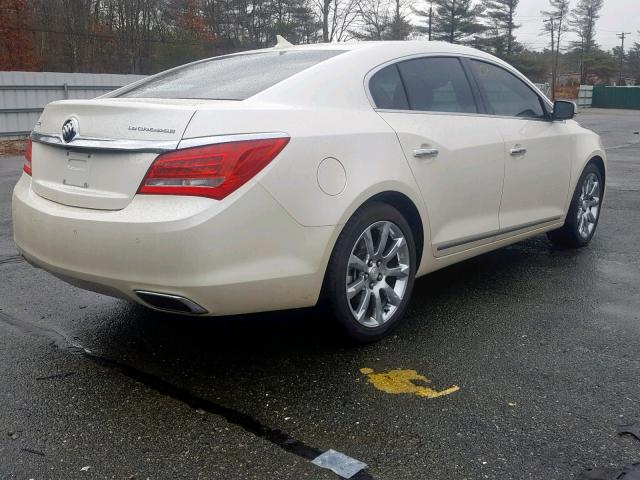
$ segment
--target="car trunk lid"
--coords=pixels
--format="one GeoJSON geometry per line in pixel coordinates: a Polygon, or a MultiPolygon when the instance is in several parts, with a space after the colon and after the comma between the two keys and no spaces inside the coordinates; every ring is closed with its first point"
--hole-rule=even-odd
{"type": "Polygon", "coordinates": [[[114,210],[125,208],[136,193],[142,179],[153,161],[161,151],[175,149],[198,106],[203,102],[191,100],[96,99],[54,102],[46,107],[32,135],[34,139],[32,158],[32,188],[38,195],[56,202],[72,206],[97,209],[114,210]],[[63,125],[72,118],[74,123],[75,137],[68,143],[62,136],[63,125]]]}

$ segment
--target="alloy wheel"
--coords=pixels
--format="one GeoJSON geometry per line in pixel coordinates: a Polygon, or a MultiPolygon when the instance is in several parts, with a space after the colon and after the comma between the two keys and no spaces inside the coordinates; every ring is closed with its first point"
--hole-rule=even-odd
{"type": "Polygon", "coordinates": [[[386,323],[394,314],[400,305],[406,293],[410,271],[410,256],[408,244],[402,231],[395,223],[388,221],[379,221],[366,228],[355,243],[350,254],[346,278],[346,294],[351,312],[356,320],[362,325],[369,328],[376,328],[386,323]]]}
{"type": "Polygon", "coordinates": [[[584,178],[580,196],[578,200],[577,219],[577,224],[578,234],[584,239],[588,239],[592,234],[596,226],[600,210],[601,196],[601,188],[599,179],[595,173],[590,173],[584,178]]]}

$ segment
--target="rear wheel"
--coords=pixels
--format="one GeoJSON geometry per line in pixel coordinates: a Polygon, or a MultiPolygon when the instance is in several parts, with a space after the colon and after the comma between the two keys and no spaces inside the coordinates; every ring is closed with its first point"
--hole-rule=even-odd
{"type": "Polygon", "coordinates": [[[599,221],[604,184],[601,171],[595,164],[591,163],[584,170],[576,187],[564,226],[557,230],[548,233],[548,238],[555,244],[576,248],[584,247],[589,244],[595,233],[599,221]]]}
{"type": "Polygon", "coordinates": [[[327,296],[335,318],[351,340],[364,343],[381,339],[399,324],[409,301],[414,283],[416,263],[416,250],[411,228],[400,212],[387,204],[375,202],[360,209],[345,226],[334,248],[327,272],[327,296]]]}

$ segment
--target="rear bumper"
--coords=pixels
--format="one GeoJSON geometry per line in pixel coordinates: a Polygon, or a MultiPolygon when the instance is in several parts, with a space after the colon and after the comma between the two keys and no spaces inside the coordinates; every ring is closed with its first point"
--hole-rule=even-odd
{"type": "Polygon", "coordinates": [[[302,227],[257,183],[244,190],[242,194],[221,202],[193,197],[136,196],[126,208],[116,211],[104,211],[65,206],[40,197],[31,188],[31,178],[24,174],[14,189],[12,206],[15,242],[21,253],[32,263],[71,283],[83,288],[144,303],[134,292],[140,290],[186,297],[202,307],[211,315],[233,314],[309,306],[316,303],[336,231],[335,227],[302,227]]]}

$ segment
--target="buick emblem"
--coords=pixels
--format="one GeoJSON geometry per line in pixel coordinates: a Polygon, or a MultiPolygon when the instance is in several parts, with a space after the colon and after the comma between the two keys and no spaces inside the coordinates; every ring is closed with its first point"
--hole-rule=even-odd
{"type": "Polygon", "coordinates": [[[69,143],[78,135],[79,131],[79,124],[77,118],[70,118],[63,124],[62,129],[62,137],[65,143],[69,143]]]}

